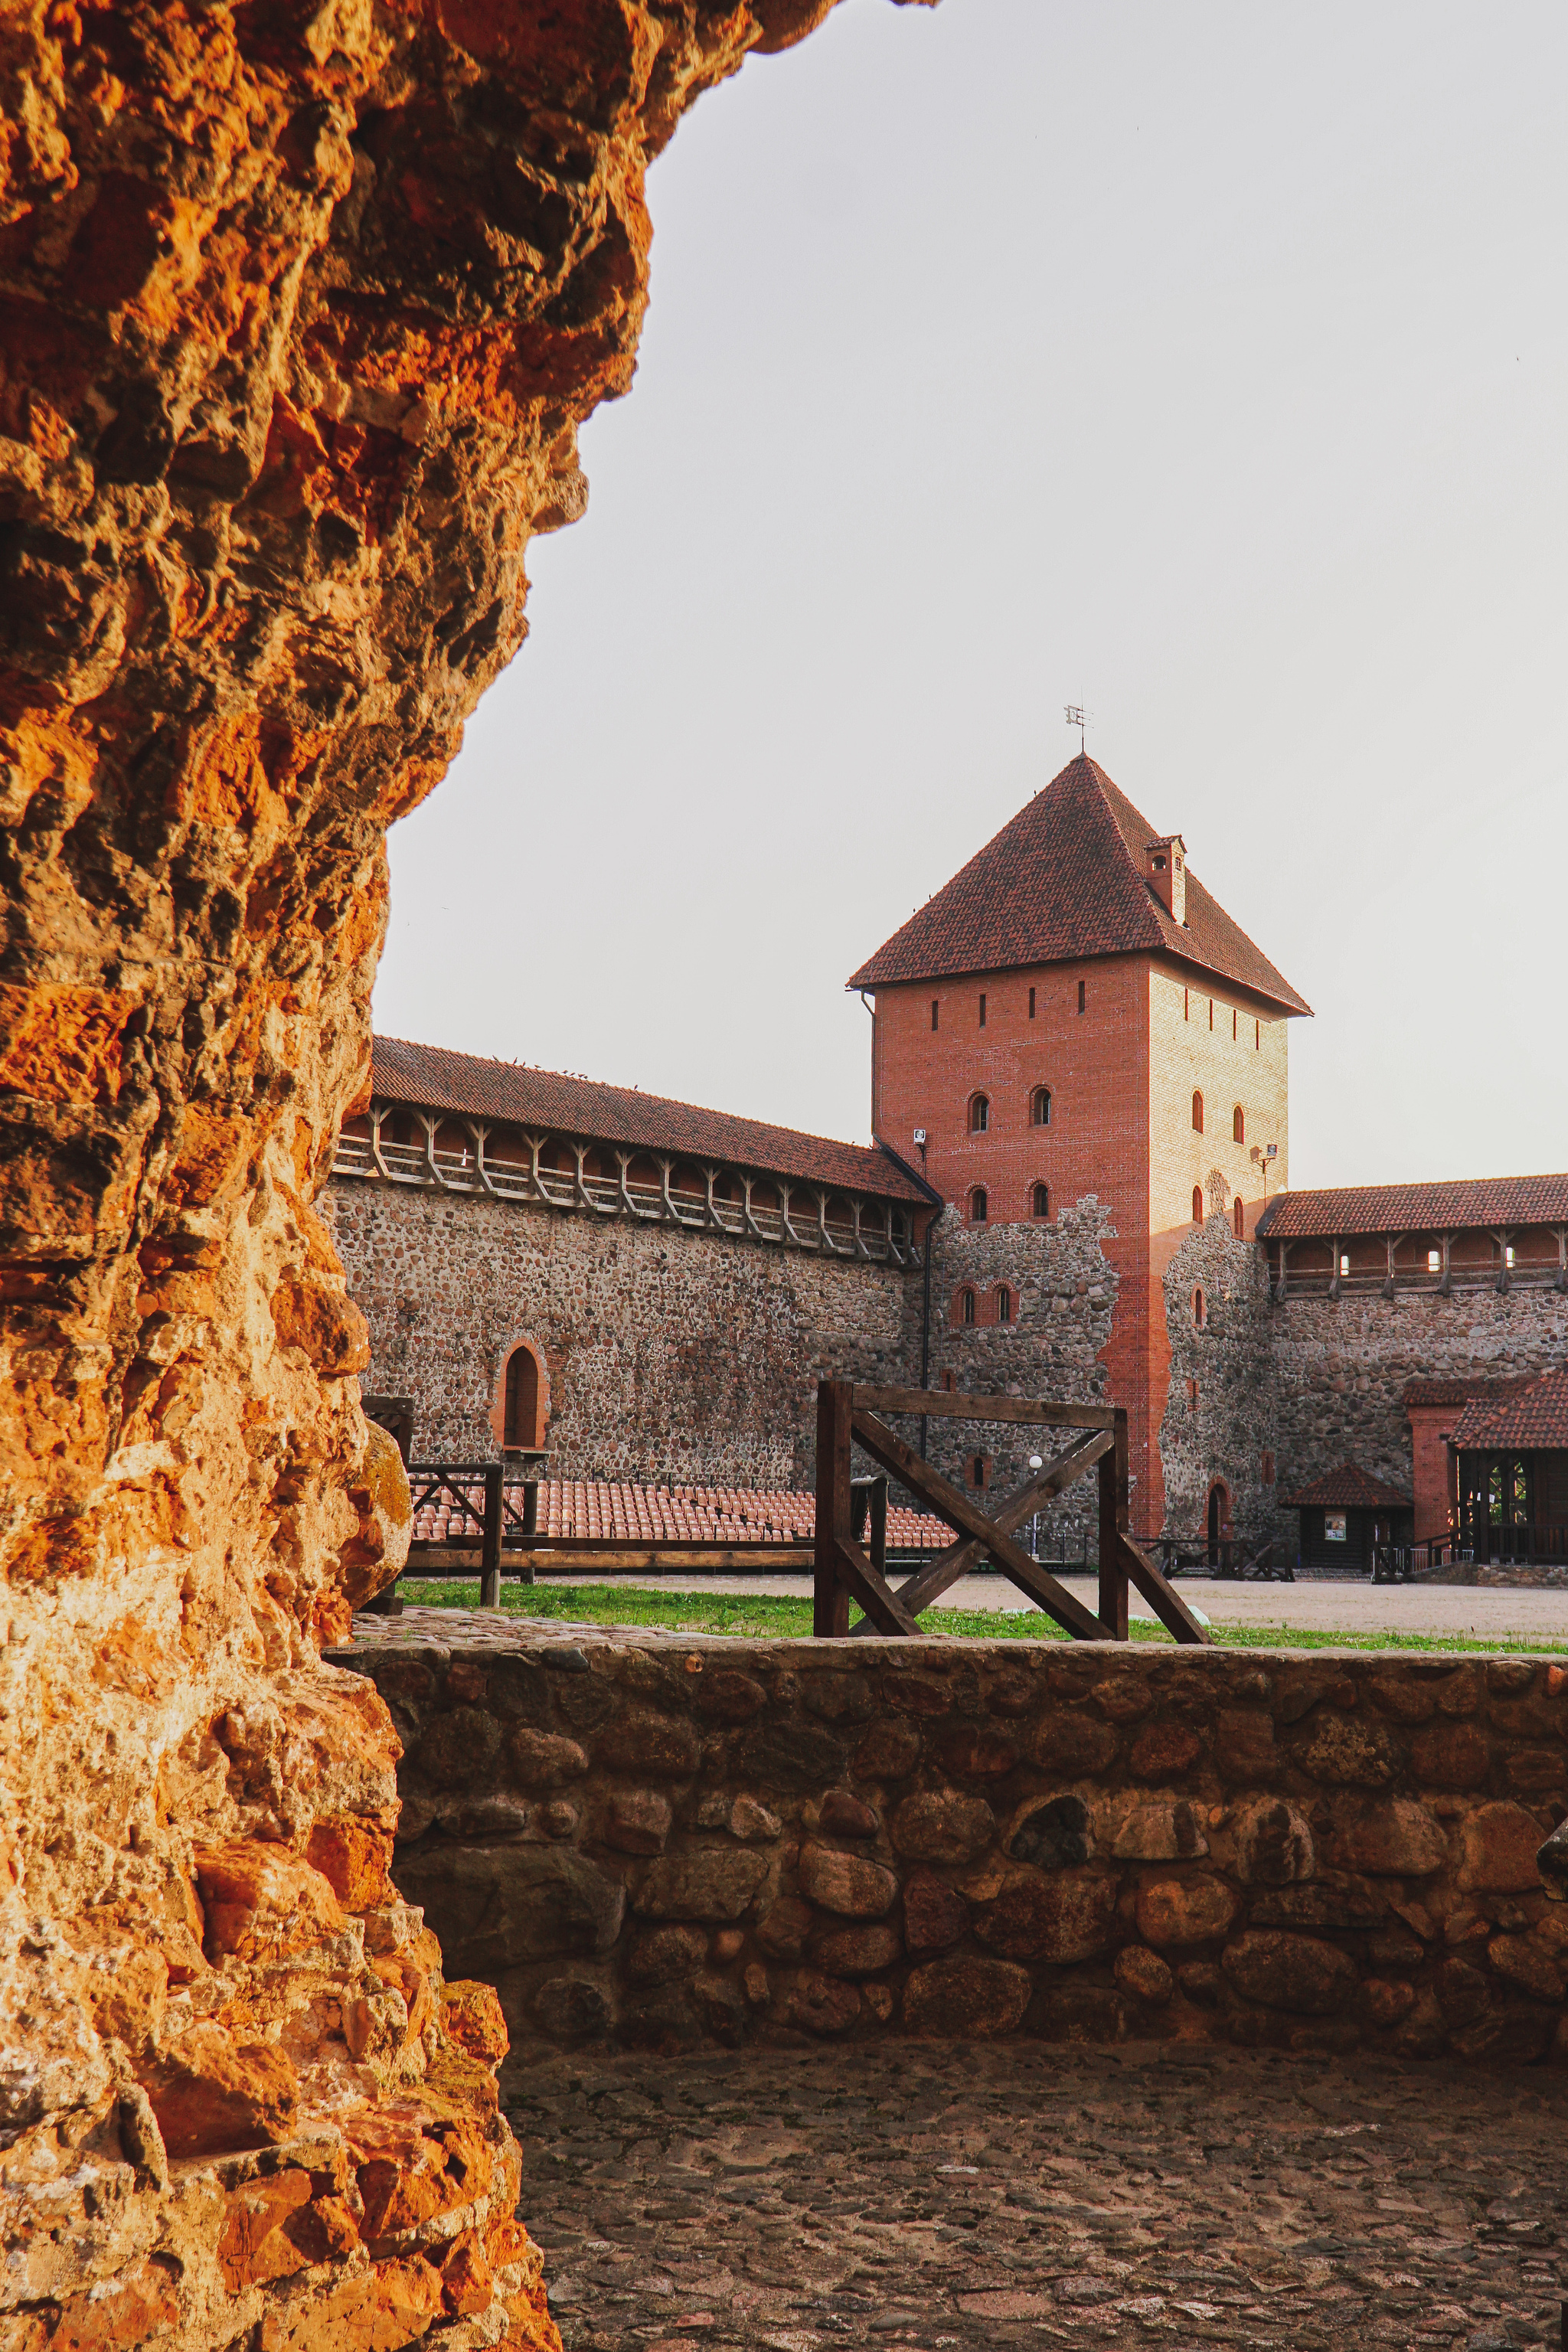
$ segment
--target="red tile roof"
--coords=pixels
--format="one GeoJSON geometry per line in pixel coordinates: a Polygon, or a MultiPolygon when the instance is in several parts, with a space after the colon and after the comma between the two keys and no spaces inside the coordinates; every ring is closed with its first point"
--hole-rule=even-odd
{"type": "Polygon", "coordinates": [[[1456,1423],[1451,1438],[1456,1446],[1479,1449],[1531,1448],[1568,1449],[1568,1370],[1549,1372],[1505,1402],[1479,1401],[1467,1406],[1456,1423]]]}
{"type": "MultiPolygon", "coordinates": [[[[666,1487],[602,1481],[541,1481],[539,1494],[540,1538],[798,1546],[812,1541],[815,1528],[815,1496],[810,1492],[666,1487]]],[[[447,1497],[425,1505],[416,1514],[412,1536],[417,1540],[439,1541],[477,1535],[482,1527],[483,1485],[464,1483],[459,1488],[470,1504],[467,1514],[447,1497]]],[[[941,1549],[952,1541],[952,1532],[940,1519],[889,1503],[887,1539],[898,1550],[941,1549]]]]}
{"type": "Polygon", "coordinates": [[[1347,1461],[1323,1475],[1314,1482],[1284,1498],[1285,1507],[1295,1508],[1316,1507],[1362,1508],[1385,1511],[1391,1508],[1412,1509],[1413,1496],[1392,1486],[1347,1461]]]}
{"type": "Polygon", "coordinates": [[[1187,869],[1185,926],[1175,923],[1145,878],[1145,849],[1157,834],[1093,760],[1076,758],[855,973],[847,985],[856,988],[1137,951],[1163,951],[1290,1013],[1311,1009],[1187,869]]]}
{"type": "Polygon", "coordinates": [[[1258,1234],[1264,1239],[1327,1238],[1392,1233],[1432,1233],[1473,1228],[1495,1229],[1530,1224],[1568,1223],[1568,1174],[1470,1180],[1432,1183],[1290,1192],[1277,1196],[1258,1221],[1258,1234]]]}
{"type": "Polygon", "coordinates": [[[1407,1382],[1402,1395],[1406,1407],[1460,1407],[1473,1402],[1505,1399],[1517,1394],[1530,1386],[1534,1375],[1529,1374],[1515,1377],[1490,1379],[1418,1379],[1407,1382]]]}
{"type": "Polygon", "coordinates": [[[585,1079],[377,1035],[373,1042],[373,1090],[377,1098],[422,1108],[562,1131],[598,1141],[740,1165],[746,1169],[900,1202],[922,1202],[932,1197],[884,1150],[826,1139],[585,1079]]]}

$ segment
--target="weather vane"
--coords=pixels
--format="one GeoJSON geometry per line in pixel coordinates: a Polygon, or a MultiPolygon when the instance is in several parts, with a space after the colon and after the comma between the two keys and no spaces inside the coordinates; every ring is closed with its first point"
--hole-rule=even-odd
{"type": "Polygon", "coordinates": [[[1077,726],[1080,732],[1080,756],[1086,754],[1086,740],[1087,713],[1081,706],[1069,705],[1065,708],[1066,721],[1070,726],[1077,726]]]}

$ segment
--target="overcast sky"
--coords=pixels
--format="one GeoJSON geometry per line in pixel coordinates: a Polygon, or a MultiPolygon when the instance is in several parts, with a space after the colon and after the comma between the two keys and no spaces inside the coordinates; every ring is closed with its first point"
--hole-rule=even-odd
{"type": "Polygon", "coordinates": [[[1292,1027],[1291,1178],[1296,1186],[1568,1169],[1563,1051],[1568,781],[1568,7],[1550,5],[1266,7],[1197,0],[946,0],[935,12],[847,0],[817,35],[702,99],[652,173],[653,300],[634,391],[585,425],[586,520],[531,549],[531,639],[479,709],[447,782],[393,835],[393,921],[374,1006],[382,1032],[568,1070],[844,1137],[867,1132],[868,1022],[847,975],[1077,750],[1062,706],[1089,706],[1089,748],[1316,1009],[1292,1027]]]}

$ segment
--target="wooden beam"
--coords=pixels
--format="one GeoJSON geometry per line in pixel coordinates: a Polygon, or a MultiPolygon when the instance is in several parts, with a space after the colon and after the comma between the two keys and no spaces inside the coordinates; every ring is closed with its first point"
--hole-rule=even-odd
{"type": "MultiPolygon", "coordinates": [[[[806,1545],[721,1545],[692,1543],[664,1546],[643,1539],[629,1542],[593,1539],[573,1539],[505,1548],[502,1556],[502,1575],[517,1574],[527,1581],[539,1573],[563,1575],[593,1571],[659,1573],[809,1574],[814,1567],[815,1550],[806,1545]]],[[[423,1539],[410,1545],[410,1560],[422,1562],[425,1572],[449,1560],[455,1573],[471,1573],[480,1538],[423,1539]]]]}
{"type": "Polygon", "coordinates": [[[843,1381],[819,1381],[816,1444],[816,1493],[815,1531],[813,1633],[816,1638],[845,1638],[848,1633],[849,1589],[840,1576],[839,1552],[851,1542],[851,1386],[843,1381]]]}
{"type": "Polygon", "coordinates": [[[1100,1622],[1068,1589],[1039,1568],[997,1525],[869,1412],[855,1411],[850,1421],[854,1440],[958,1532],[977,1540],[996,1565],[1022,1591],[1077,1639],[1101,1640],[1107,1638],[1100,1622]]]}
{"type": "Polygon", "coordinates": [[[988,1396],[856,1385],[853,1391],[853,1407],[879,1414],[907,1414],[931,1418],[952,1418],[1047,1427],[1113,1428],[1115,1408],[1038,1402],[1003,1395],[988,1396]]]}
{"type": "MultiPolygon", "coordinates": [[[[1087,1472],[1115,1443],[1111,1432],[1088,1432],[1077,1439],[992,1512],[991,1524],[1010,1535],[1045,1503],[1058,1496],[1087,1472]]],[[[900,1603],[912,1615],[918,1615],[987,1555],[986,1546],[976,1538],[966,1538],[934,1557],[896,1590],[900,1603]]],[[[856,1634],[868,1629],[858,1625],[856,1634]]]]}
{"type": "Polygon", "coordinates": [[[1129,1522],[1129,1444],[1125,1410],[1118,1412],[1112,1448],[1099,1464],[1099,1615],[1110,1639],[1128,1640],[1128,1572],[1123,1543],[1129,1522]]]}
{"type": "Polygon", "coordinates": [[[1129,1577],[1178,1643],[1192,1645],[1213,1645],[1213,1633],[1202,1625],[1154,1563],[1130,1537],[1123,1535],[1121,1540],[1129,1577]]]}
{"type": "Polygon", "coordinates": [[[858,1545],[844,1539],[836,1545],[836,1567],[840,1591],[857,1601],[865,1613],[884,1633],[917,1637],[921,1631],[916,1620],[904,1610],[885,1580],[858,1545]]]}

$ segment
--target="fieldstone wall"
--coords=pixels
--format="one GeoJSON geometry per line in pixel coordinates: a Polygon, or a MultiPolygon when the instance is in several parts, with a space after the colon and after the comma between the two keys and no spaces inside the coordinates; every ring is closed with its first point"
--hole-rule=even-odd
{"type": "Polygon", "coordinates": [[[549,1440],[553,1475],[800,1487],[813,1483],[816,1381],[830,1373],[868,1381],[903,1381],[912,1338],[918,1359],[919,1275],[695,1233],[552,1213],[538,1207],[338,1180],[329,1189],[329,1212],[353,1295],[371,1326],[370,1390],[416,1397],[416,1448],[420,1459],[494,1459],[499,1440],[490,1418],[508,1354],[525,1339],[543,1357],[549,1379],[549,1440]]]}
{"type": "MultiPolygon", "coordinates": [[[[970,1224],[951,1206],[935,1227],[932,1255],[931,1384],[937,1388],[949,1371],[961,1391],[1094,1402],[1107,1395],[1107,1368],[1100,1359],[1110,1339],[1120,1278],[1100,1245],[1112,1230],[1108,1210],[1092,1195],[1059,1212],[1051,1223],[970,1224]],[[958,1319],[953,1301],[966,1285],[976,1292],[977,1321],[970,1327],[958,1319]],[[995,1320],[996,1289],[1004,1283],[1011,1289],[1016,1307],[1010,1324],[995,1320]]],[[[958,1484],[968,1484],[967,1465],[977,1451],[988,1456],[990,1486],[1002,1494],[1024,1482],[1030,1454],[1047,1451],[1041,1431],[1007,1426],[931,1421],[928,1458],[958,1484]]],[[[1087,1526],[1092,1555],[1097,1537],[1096,1484],[1091,1476],[1068,1492],[1052,1512],[1041,1514],[1044,1545],[1077,1544],[1087,1526]]],[[[917,1351],[909,1378],[920,1380],[917,1351]]]]}
{"type": "Polygon", "coordinates": [[[1514,2061],[1568,2055],[1568,1907],[1548,1905],[1535,1853],[1568,1806],[1568,1671],[1534,1661],[1131,1651],[1107,1645],[702,1642],[666,1636],[535,1642],[511,1634],[495,1647],[363,1645],[338,1657],[374,1681],[405,1740],[395,1879],[438,1932],[449,1963],[496,1986],[521,2064],[540,2046],[746,2044],[895,2034],[1110,2042],[1137,2038],[1514,2061]]]}
{"type": "Polygon", "coordinates": [[[1182,1537],[1196,1536],[1205,1527],[1212,1482],[1223,1478],[1231,1496],[1231,1520],[1237,1538],[1258,1544],[1276,1537],[1293,1560],[1299,1535],[1295,1516],[1278,1509],[1279,1411],[1268,1266],[1256,1244],[1237,1239],[1222,1206],[1179,1244],[1163,1276],[1164,1313],[1171,1350],[1168,1395],[1160,1432],[1168,1530],[1182,1537]],[[1264,1479],[1265,1454],[1274,1454],[1275,1480],[1264,1479]],[[1194,1315],[1194,1297],[1201,1291],[1205,1312],[1201,1328],[1194,1315]]]}
{"type": "Polygon", "coordinates": [[[1414,1475],[1410,1428],[1402,1402],[1406,1382],[1418,1378],[1513,1377],[1552,1369],[1568,1360],[1568,1297],[1552,1289],[1520,1286],[1508,1291],[1458,1290],[1446,1297],[1433,1293],[1383,1295],[1290,1295],[1270,1308],[1279,1491],[1286,1495],[1346,1458],[1410,1493],[1414,1475]]]}

